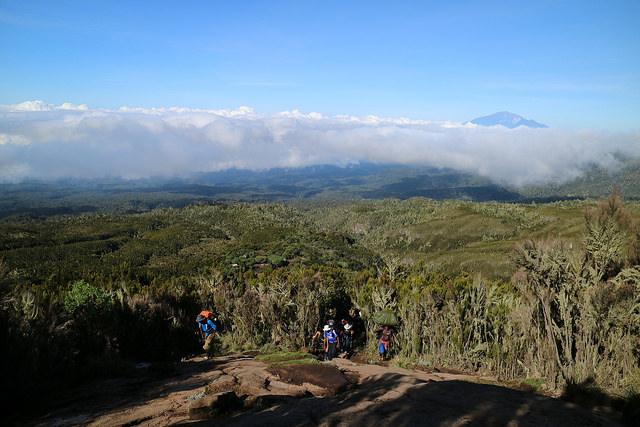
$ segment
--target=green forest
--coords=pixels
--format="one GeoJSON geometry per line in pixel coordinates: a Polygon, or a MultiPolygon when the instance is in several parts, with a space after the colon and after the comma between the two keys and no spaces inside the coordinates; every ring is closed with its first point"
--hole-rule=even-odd
{"type": "Polygon", "coordinates": [[[634,397],[640,392],[640,203],[624,201],[615,193],[600,201],[567,201],[539,204],[456,201],[437,201],[425,198],[346,201],[293,200],[285,203],[191,201],[185,206],[134,210],[102,209],[95,212],[46,215],[9,215],[0,220],[1,362],[3,388],[11,387],[16,402],[33,393],[49,393],[62,384],[75,384],[128,373],[138,361],[169,363],[201,350],[194,316],[202,309],[216,309],[224,326],[218,350],[298,350],[310,347],[312,336],[328,317],[346,316],[351,309],[361,310],[369,341],[360,352],[374,355],[375,313],[391,310],[399,320],[390,362],[400,366],[455,369],[494,375],[501,381],[535,384],[547,390],[559,390],[584,383],[617,397],[634,397]]]}

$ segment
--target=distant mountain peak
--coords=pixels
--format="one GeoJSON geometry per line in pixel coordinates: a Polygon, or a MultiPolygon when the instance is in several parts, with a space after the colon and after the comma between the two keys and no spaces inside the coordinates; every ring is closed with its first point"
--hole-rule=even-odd
{"type": "Polygon", "coordinates": [[[526,119],[520,115],[505,111],[501,111],[490,115],[476,118],[469,122],[481,126],[503,126],[512,129],[521,126],[532,128],[547,128],[547,125],[532,120],[526,119]]]}

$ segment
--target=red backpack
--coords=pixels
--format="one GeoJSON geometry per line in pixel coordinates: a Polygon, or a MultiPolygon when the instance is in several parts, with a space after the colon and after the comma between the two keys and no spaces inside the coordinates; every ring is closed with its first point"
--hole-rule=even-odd
{"type": "Polygon", "coordinates": [[[215,318],[216,317],[214,313],[207,310],[204,310],[200,312],[199,315],[204,317],[208,319],[213,321],[215,318]]]}

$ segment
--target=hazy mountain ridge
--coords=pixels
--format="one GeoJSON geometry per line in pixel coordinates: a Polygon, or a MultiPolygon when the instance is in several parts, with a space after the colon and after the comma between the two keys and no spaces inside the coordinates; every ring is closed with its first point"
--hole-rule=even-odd
{"type": "Polygon", "coordinates": [[[503,126],[512,129],[522,126],[532,128],[548,128],[547,125],[528,119],[516,114],[506,111],[502,111],[486,116],[476,118],[470,121],[470,123],[482,126],[503,126]]]}
{"type": "Polygon", "coordinates": [[[611,171],[594,165],[585,170],[584,174],[568,182],[522,187],[505,186],[478,175],[447,169],[393,165],[361,164],[344,167],[327,165],[290,169],[273,169],[265,171],[251,171],[236,169],[213,173],[195,175],[189,178],[129,180],[118,179],[82,181],[69,179],[52,182],[33,181],[20,184],[0,184],[0,218],[15,215],[40,216],[63,215],[98,211],[141,212],[158,207],[180,207],[190,204],[231,200],[256,201],[382,199],[387,198],[408,199],[414,197],[423,197],[437,200],[452,199],[475,201],[528,202],[543,202],[579,198],[596,198],[606,196],[614,186],[620,187],[623,197],[630,199],[640,199],[640,160],[626,159],[619,170],[611,171]]]}
{"type": "Polygon", "coordinates": [[[555,195],[561,195],[569,197],[586,198],[593,198],[604,197],[615,186],[619,187],[622,195],[626,198],[633,199],[640,199],[640,159],[624,159],[620,168],[616,170],[611,170],[595,165],[589,166],[582,175],[574,179],[564,183],[551,183],[544,185],[522,187],[519,192],[525,196],[534,197],[547,197],[555,195]]]}

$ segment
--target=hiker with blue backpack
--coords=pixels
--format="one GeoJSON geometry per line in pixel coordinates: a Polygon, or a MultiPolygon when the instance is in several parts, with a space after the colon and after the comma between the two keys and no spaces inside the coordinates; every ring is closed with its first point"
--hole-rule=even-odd
{"type": "Polygon", "coordinates": [[[218,330],[216,323],[217,318],[212,312],[205,310],[201,311],[196,318],[200,331],[204,341],[203,349],[207,352],[207,357],[212,356],[213,352],[213,343],[215,335],[218,330]]]}
{"type": "Polygon", "coordinates": [[[325,360],[331,360],[336,357],[339,345],[339,338],[337,333],[334,327],[333,320],[329,320],[323,329],[324,335],[324,340],[325,360]]]}

